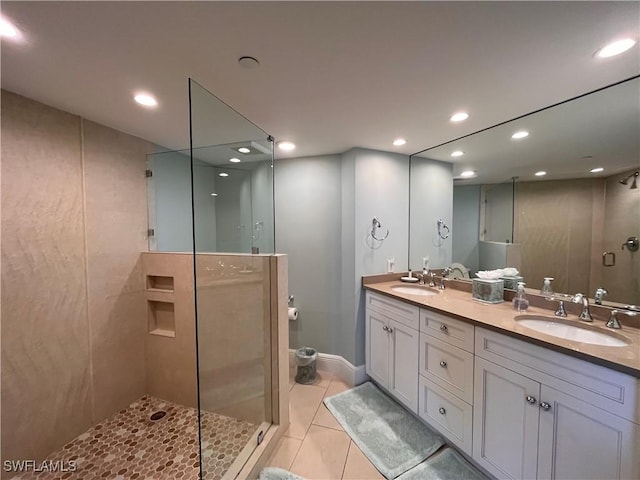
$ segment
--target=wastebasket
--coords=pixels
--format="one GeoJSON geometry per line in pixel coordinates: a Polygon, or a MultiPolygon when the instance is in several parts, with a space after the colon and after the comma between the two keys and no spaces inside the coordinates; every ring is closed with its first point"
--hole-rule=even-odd
{"type": "Polygon", "coordinates": [[[302,347],[295,351],[295,360],[297,368],[295,379],[296,383],[307,384],[313,384],[316,378],[316,366],[318,355],[317,351],[310,347],[302,347]]]}

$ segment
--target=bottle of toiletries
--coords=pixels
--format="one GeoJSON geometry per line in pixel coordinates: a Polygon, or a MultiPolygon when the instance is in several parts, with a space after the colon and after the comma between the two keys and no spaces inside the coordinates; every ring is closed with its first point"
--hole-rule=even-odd
{"type": "Polygon", "coordinates": [[[554,295],[553,288],[552,290],[551,282],[555,279],[552,277],[545,277],[544,280],[543,285],[540,291],[540,295],[541,295],[548,299],[553,299],[554,295]]]}
{"type": "Polygon", "coordinates": [[[524,282],[517,282],[517,290],[516,295],[513,300],[513,308],[518,311],[522,311],[527,310],[528,306],[529,306],[529,302],[526,296],[524,288],[525,284],[524,282]]]}

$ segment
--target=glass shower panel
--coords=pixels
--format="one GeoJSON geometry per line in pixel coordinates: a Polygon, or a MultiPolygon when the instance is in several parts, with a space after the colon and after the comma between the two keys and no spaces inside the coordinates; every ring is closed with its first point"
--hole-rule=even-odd
{"type": "Polygon", "coordinates": [[[190,156],[193,211],[193,241],[195,280],[198,359],[198,388],[200,412],[201,475],[204,480],[234,476],[261,440],[272,420],[271,389],[271,258],[274,248],[273,165],[273,143],[268,135],[196,83],[190,80],[190,107],[191,143],[190,156]]]}
{"type": "Polygon", "coordinates": [[[514,191],[515,193],[515,179],[498,184],[483,185],[481,190],[483,215],[483,227],[481,240],[508,243],[513,243],[514,191]]]}

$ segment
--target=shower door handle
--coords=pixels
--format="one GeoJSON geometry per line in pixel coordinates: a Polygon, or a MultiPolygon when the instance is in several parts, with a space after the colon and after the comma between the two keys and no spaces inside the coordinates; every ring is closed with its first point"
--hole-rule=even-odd
{"type": "Polygon", "coordinates": [[[605,251],[602,255],[602,265],[605,267],[610,267],[615,266],[616,256],[614,252],[605,251]]]}

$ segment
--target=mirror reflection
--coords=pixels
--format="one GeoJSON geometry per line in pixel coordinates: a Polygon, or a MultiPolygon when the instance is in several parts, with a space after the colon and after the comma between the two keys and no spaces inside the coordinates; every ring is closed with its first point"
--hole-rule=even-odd
{"type": "MultiPolygon", "coordinates": [[[[637,172],[640,166],[640,79],[634,78],[416,154],[411,159],[424,158],[452,162],[454,177],[452,237],[452,262],[464,265],[472,279],[477,271],[511,266],[518,268],[529,289],[540,290],[545,277],[554,277],[553,286],[556,292],[588,294],[592,299],[598,289],[604,289],[603,303],[640,305],[640,251],[634,249],[634,237],[640,237],[640,192],[637,172]],[[473,171],[473,177],[460,177],[462,171],[473,171]],[[512,137],[516,132],[528,132],[526,136],[512,137]],[[451,152],[464,152],[453,159],[451,152]]],[[[412,262],[414,245],[410,244],[412,262]]]]}

